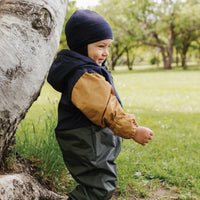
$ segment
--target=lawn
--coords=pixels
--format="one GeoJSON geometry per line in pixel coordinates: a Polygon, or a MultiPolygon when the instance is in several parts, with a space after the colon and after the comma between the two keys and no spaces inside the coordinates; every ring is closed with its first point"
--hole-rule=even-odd
{"type": "MultiPolygon", "coordinates": [[[[130,72],[121,70],[113,73],[114,81],[126,112],[135,114],[139,125],[151,128],[154,132],[154,138],[148,145],[144,147],[130,140],[124,140],[121,152],[117,160],[119,178],[117,190],[114,199],[166,199],[166,193],[176,199],[200,199],[200,127],[199,119],[200,117],[200,71],[196,70],[188,70],[184,71],[180,70],[164,71],[160,70],[154,71],[137,70],[130,72]],[[159,198],[155,197],[158,191],[165,191],[165,194],[161,192],[159,198]]],[[[34,161],[39,168],[35,175],[43,177],[43,183],[48,183],[53,190],[60,193],[65,193],[70,191],[76,184],[70,176],[63,163],[61,154],[54,135],[54,129],[56,125],[57,117],[56,110],[60,95],[51,88],[48,83],[45,83],[40,96],[30,109],[26,117],[19,126],[17,133],[17,143],[16,150],[25,157],[34,161]]]]}

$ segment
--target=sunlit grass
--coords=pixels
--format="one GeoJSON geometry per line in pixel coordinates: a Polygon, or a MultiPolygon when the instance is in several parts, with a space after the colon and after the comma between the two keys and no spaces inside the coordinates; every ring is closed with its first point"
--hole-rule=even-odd
{"type": "MultiPolygon", "coordinates": [[[[200,150],[199,146],[200,136],[200,125],[199,121],[200,115],[200,71],[158,71],[135,71],[131,72],[123,71],[113,73],[115,85],[123,103],[125,111],[136,115],[137,122],[141,126],[146,126],[152,129],[155,133],[153,141],[145,147],[141,146],[130,140],[124,140],[121,152],[117,160],[119,177],[119,181],[117,190],[122,199],[128,199],[131,195],[136,198],[143,197],[147,199],[158,188],[162,186],[175,191],[180,199],[192,199],[192,195],[200,198],[200,150]]],[[[59,96],[47,83],[45,83],[41,95],[31,108],[28,114],[19,127],[17,134],[17,150],[25,157],[35,160],[40,169],[37,173],[43,176],[43,182],[51,181],[52,188],[58,192],[68,192],[73,188],[75,184],[65,167],[60,150],[55,139],[54,130],[57,120],[57,114],[56,112],[59,96]]]]}
{"type": "Polygon", "coordinates": [[[189,72],[176,71],[162,72],[155,72],[120,74],[115,73],[114,79],[126,111],[135,114],[139,125],[149,127],[156,133],[153,140],[147,147],[142,147],[130,141],[125,141],[123,145],[122,151],[118,159],[119,177],[120,184],[124,186],[127,182],[134,186],[136,184],[135,192],[142,192],[144,196],[149,194],[148,186],[144,192],[145,185],[151,185],[156,180],[161,183],[164,182],[171,188],[176,188],[176,192],[187,195],[193,192],[200,194],[200,181],[199,177],[200,171],[200,151],[199,147],[200,135],[200,125],[199,121],[200,113],[200,72],[195,71],[189,72]]]}

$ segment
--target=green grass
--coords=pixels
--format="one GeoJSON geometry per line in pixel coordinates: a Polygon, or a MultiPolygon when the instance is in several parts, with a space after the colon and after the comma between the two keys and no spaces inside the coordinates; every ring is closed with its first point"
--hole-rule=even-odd
{"type": "MultiPolygon", "coordinates": [[[[179,70],[168,71],[156,70],[152,71],[138,70],[132,72],[122,71],[113,73],[115,85],[123,103],[125,111],[136,115],[137,122],[141,126],[145,126],[151,128],[155,134],[153,140],[145,147],[141,146],[130,140],[124,140],[121,152],[117,160],[119,178],[117,192],[120,199],[140,198],[149,199],[158,188],[164,187],[175,192],[177,198],[182,199],[191,199],[200,198],[200,150],[199,146],[200,136],[200,124],[199,120],[200,114],[200,71],[196,70],[189,70],[185,71],[179,70]]],[[[62,193],[68,192],[76,185],[66,169],[54,135],[54,129],[56,125],[57,119],[56,107],[58,102],[59,96],[46,82],[40,96],[31,108],[26,117],[19,126],[17,133],[17,143],[16,150],[25,157],[35,161],[35,163],[41,169],[36,173],[43,177],[43,182],[47,183],[51,183],[51,187],[56,191],[62,193]]]]}

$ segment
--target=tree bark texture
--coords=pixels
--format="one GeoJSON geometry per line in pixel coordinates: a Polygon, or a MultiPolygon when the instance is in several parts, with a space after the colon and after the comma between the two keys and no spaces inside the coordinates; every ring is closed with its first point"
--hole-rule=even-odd
{"type": "MultiPolygon", "coordinates": [[[[68,0],[0,0],[0,162],[0,166],[9,149],[13,144],[17,127],[20,122],[24,117],[31,105],[37,98],[51,64],[59,46],[59,42],[67,8],[68,0]]],[[[0,175],[0,200],[21,200],[53,199],[67,199],[52,192],[46,189],[34,178],[24,171],[24,173],[0,175]]]]}
{"type": "Polygon", "coordinates": [[[34,178],[27,174],[15,174],[11,175],[1,175],[0,180],[0,199],[3,200],[52,200],[63,200],[67,199],[67,196],[65,197],[59,195],[53,192],[48,190],[38,183],[34,178]]]}
{"type": "Polygon", "coordinates": [[[66,0],[0,0],[0,159],[1,161],[14,141],[15,132],[19,123],[24,117],[26,113],[32,104],[37,99],[49,68],[58,49],[60,36],[64,21],[68,1],[66,0]]]}
{"type": "Polygon", "coordinates": [[[165,47],[162,43],[158,36],[159,35],[155,32],[153,35],[156,40],[157,44],[158,45],[153,45],[156,46],[161,49],[160,50],[163,60],[164,68],[165,69],[172,69],[172,63],[173,57],[172,59],[173,51],[173,46],[175,38],[174,29],[173,31],[173,27],[171,24],[170,29],[169,47],[165,47]]]}

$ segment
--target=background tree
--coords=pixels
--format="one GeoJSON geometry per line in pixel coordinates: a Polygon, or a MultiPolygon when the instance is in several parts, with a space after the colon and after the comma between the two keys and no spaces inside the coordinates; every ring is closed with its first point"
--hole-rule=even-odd
{"type": "Polygon", "coordinates": [[[177,36],[175,43],[176,49],[179,54],[180,54],[181,58],[181,64],[184,70],[185,69],[187,68],[186,61],[186,56],[190,46],[191,46],[192,41],[194,41],[199,37],[199,33],[195,33],[194,31],[190,32],[191,31],[185,31],[185,33],[183,34],[179,34],[181,35],[177,36]]]}
{"type": "MultiPolygon", "coordinates": [[[[0,0],[0,78],[0,156],[1,162],[0,166],[1,168],[9,151],[15,142],[15,133],[18,125],[32,104],[37,99],[49,68],[58,49],[60,36],[66,11],[67,0],[61,0],[55,1],[49,0],[45,1],[37,0],[0,0]]],[[[46,190],[42,187],[31,177],[27,173],[17,175],[5,175],[0,178],[1,195],[0,199],[58,199],[61,197],[46,190]]]]}
{"type": "Polygon", "coordinates": [[[178,53],[180,54],[182,63],[181,61],[181,63],[184,70],[185,69],[187,68],[186,63],[186,56],[189,49],[193,41],[198,41],[198,38],[200,38],[200,18],[198,13],[200,9],[200,2],[195,0],[193,1],[187,1],[183,3],[182,2],[182,7],[180,11],[179,12],[179,18],[178,16],[175,20],[177,25],[176,28],[177,36],[175,42],[175,47],[178,53]]]}
{"type": "MultiPolygon", "coordinates": [[[[173,60],[173,52],[175,44],[179,43],[187,38],[187,43],[196,40],[195,34],[198,35],[196,32],[194,35],[194,31],[199,31],[199,18],[198,14],[199,6],[199,0],[188,1],[176,0],[165,0],[161,1],[149,0],[145,0],[141,1],[137,0],[134,1],[130,0],[119,1],[115,0],[101,0],[102,5],[98,9],[102,12],[104,16],[110,16],[109,20],[111,21],[115,28],[118,27],[118,33],[122,34],[122,31],[125,35],[129,35],[131,39],[126,40],[132,43],[139,41],[143,45],[148,45],[154,48],[159,48],[161,53],[164,67],[164,69],[171,69],[173,60]],[[194,12],[195,14],[190,13],[194,12]]],[[[184,58],[186,47],[189,45],[187,44],[180,46],[182,52],[183,62],[184,64],[184,58]]]]}
{"type": "Polygon", "coordinates": [[[128,69],[131,70],[133,69],[133,66],[136,56],[137,47],[135,46],[130,46],[129,48],[128,46],[125,50],[126,54],[126,61],[128,69]]]}
{"type": "Polygon", "coordinates": [[[135,25],[131,27],[128,23],[127,28],[128,26],[127,32],[138,40],[142,42],[142,44],[148,45],[150,46],[159,48],[163,59],[164,69],[171,69],[171,65],[173,60],[173,47],[176,35],[175,30],[174,31],[175,26],[174,22],[176,13],[178,9],[175,3],[171,1],[164,1],[160,3],[153,1],[144,1],[141,5],[139,1],[136,1],[134,5],[132,5],[133,11],[130,11],[129,21],[130,21],[135,25]]]}
{"type": "Polygon", "coordinates": [[[191,47],[192,49],[195,53],[195,58],[199,60],[197,61],[200,61],[200,38],[197,39],[199,40],[195,40],[197,41],[192,42],[191,47]]]}
{"type": "Polygon", "coordinates": [[[173,18],[173,14],[166,14],[171,12],[166,9],[170,6],[166,5],[169,2],[165,2],[165,5],[157,3],[153,1],[149,1],[145,0],[141,1],[134,1],[126,0],[122,2],[117,2],[117,1],[113,4],[112,11],[110,11],[110,5],[107,1],[102,0],[102,3],[106,5],[102,6],[105,8],[109,8],[108,12],[112,12],[112,20],[114,20],[116,25],[122,28],[120,29],[131,37],[131,41],[140,41],[142,44],[160,48],[163,57],[164,69],[171,69],[172,58],[174,39],[175,35],[174,34],[173,18]],[[114,17],[113,12],[115,13],[115,9],[119,7],[122,9],[117,9],[118,11],[114,17]],[[166,32],[170,33],[168,39],[166,32]]]}
{"type": "MultiPolygon", "coordinates": [[[[114,40],[111,47],[110,54],[109,58],[108,59],[110,67],[111,65],[111,70],[114,70],[116,65],[118,64],[119,60],[125,52],[129,52],[129,50],[133,47],[131,43],[128,43],[129,41],[125,39],[124,39],[123,35],[119,34],[121,33],[115,34],[117,31],[114,31],[114,35],[117,35],[115,36],[114,36],[114,40]]],[[[129,63],[130,65],[130,62],[129,63]]]]}
{"type": "Polygon", "coordinates": [[[119,63],[121,57],[125,54],[127,55],[127,62],[129,59],[129,63],[127,63],[129,69],[133,68],[129,65],[133,62],[132,61],[133,56],[129,54],[130,50],[135,46],[135,40],[122,29],[124,19],[126,22],[126,18],[121,14],[121,6],[122,2],[116,0],[110,1],[104,1],[102,0],[100,5],[96,7],[97,12],[103,16],[108,21],[111,26],[113,30],[114,38],[114,40],[112,44],[109,58],[108,59],[110,67],[111,65],[111,70],[114,70],[116,65],[119,63]]]}

